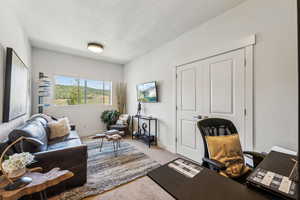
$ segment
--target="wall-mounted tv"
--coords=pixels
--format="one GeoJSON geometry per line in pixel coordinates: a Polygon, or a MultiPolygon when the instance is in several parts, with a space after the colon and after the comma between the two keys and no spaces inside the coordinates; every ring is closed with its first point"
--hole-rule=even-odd
{"type": "Polygon", "coordinates": [[[151,82],[150,82],[137,85],[137,100],[140,102],[147,103],[151,103],[158,102],[157,90],[157,86],[155,81],[151,82]]]}
{"type": "Polygon", "coordinates": [[[6,53],[6,58],[5,81],[4,93],[3,116],[3,122],[7,122],[17,118],[26,114],[28,109],[29,77],[28,69],[27,67],[12,48],[7,48],[6,53]]]}

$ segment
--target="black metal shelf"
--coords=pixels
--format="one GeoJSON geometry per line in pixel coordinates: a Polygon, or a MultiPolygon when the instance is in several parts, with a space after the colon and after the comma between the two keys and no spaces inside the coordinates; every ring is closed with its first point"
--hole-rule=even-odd
{"type": "Polygon", "coordinates": [[[157,145],[157,122],[158,122],[157,118],[150,117],[138,115],[134,115],[136,116],[132,116],[132,118],[131,123],[132,121],[132,127],[134,127],[134,119],[137,119],[138,126],[138,130],[134,133],[133,128],[132,129],[132,139],[137,139],[149,145],[149,149],[151,146],[152,145],[157,145]],[[151,122],[154,121],[155,125],[155,129],[154,133],[151,133],[151,122]],[[143,123],[141,127],[141,122],[143,122],[143,123]],[[147,122],[144,122],[145,121],[147,122]]]}

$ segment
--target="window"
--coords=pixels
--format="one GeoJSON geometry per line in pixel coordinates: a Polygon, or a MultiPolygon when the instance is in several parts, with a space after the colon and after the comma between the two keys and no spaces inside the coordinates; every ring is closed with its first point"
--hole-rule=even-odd
{"type": "MultiPolygon", "coordinates": [[[[102,99],[102,94],[104,93],[103,88],[103,81],[86,80],[86,89],[87,87],[86,94],[86,103],[91,104],[95,103],[99,103],[103,104],[102,99]]],[[[110,102],[106,103],[109,104],[110,104],[110,102]]]]}
{"type": "Polygon", "coordinates": [[[89,104],[102,104],[111,105],[112,82],[108,81],[104,81],[88,80],[70,77],[62,76],[55,76],[55,88],[54,90],[55,94],[54,105],[66,105],[89,104]]]}

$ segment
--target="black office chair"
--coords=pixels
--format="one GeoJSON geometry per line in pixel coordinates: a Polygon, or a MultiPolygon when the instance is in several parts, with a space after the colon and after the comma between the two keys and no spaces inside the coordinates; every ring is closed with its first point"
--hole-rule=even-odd
{"type": "MultiPolygon", "coordinates": [[[[226,170],[227,167],[226,167],[225,163],[222,163],[217,160],[210,158],[207,143],[205,135],[206,136],[224,136],[229,135],[238,134],[238,132],[236,128],[232,122],[228,120],[219,118],[207,118],[209,119],[204,119],[199,121],[197,125],[200,130],[202,137],[204,145],[204,150],[205,150],[203,159],[203,166],[216,171],[218,172],[226,170]]],[[[254,166],[249,166],[247,167],[254,168],[263,160],[265,156],[264,155],[260,153],[247,151],[243,151],[243,155],[244,154],[248,157],[252,157],[254,166]]],[[[249,174],[248,174],[243,175],[243,176],[235,178],[234,179],[241,183],[244,183],[246,179],[249,174]]]]}

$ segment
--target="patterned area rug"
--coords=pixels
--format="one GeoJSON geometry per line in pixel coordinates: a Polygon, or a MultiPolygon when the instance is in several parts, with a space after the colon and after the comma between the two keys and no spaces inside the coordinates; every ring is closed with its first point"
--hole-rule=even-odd
{"type": "Polygon", "coordinates": [[[61,194],[59,198],[65,200],[79,200],[89,196],[100,194],[106,191],[146,175],[150,171],[160,166],[159,163],[151,159],[146,155],[138,150],[134,147],[127,143],[121,141],[121,147],[118,152],[116,157],[113,150],[113,146],[111,142],[104,141],[101,153],[99,150],[99,143],[96,141],[84,141],[88,146],[88,163],[87,182],[84,186],[73,189],[68,191],[61,194]]]}

